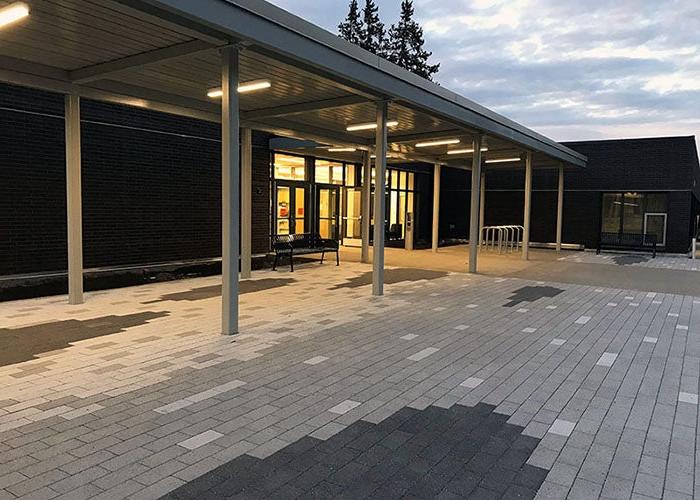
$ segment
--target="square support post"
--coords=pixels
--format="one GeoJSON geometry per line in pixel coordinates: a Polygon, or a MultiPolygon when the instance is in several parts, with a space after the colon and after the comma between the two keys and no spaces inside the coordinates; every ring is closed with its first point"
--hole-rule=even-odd
{"type": "Polygon", "coordinates": [[[372,293],[375,297],[383,295],[384,281],[384,252],[385,230],[386,186],[387,129],[388,101],[379,101],[377,105],[377,114],[375,176],[374,225],[373,252],[373,272],[372,293]]]}
{"type": "Polygon", "coordinates": [[[434,181],[432,219],[432,252],[438,252],[439,236],[439,225],[440,203],[441,179],[441,165],[435,163],[434,168],[434,181]]]}
{"type": "Polygon", "coordinates": [[[556,236],[556,251],[561,253],[562,245],[562,237],[563,215],[564,189],[564,167],[562,164],[559,168],[558,185],[557,213],[556,236]]]}
{"type": "Polygon", "coordinates": [[[65,138],[66,172],[67,218],[68,285],[68,298],[69,304],[80,304],[84,303],[83,290],[83,254],[82,231],[82,198],[81,175],[81,130],[80,97],[76,95],[65,95],[65,138]]]}
{"type": "Polygon", "coordinates": [[[532,161],[533,157],[532,152],[527,152],[526,156],[525,175],[524,200],[523,240],[522,259],[527,261],[529,257],[530,230],[531,208],[532,186],[532,161]]]}
{"type": "Polygon", "coordinates": [[[244,127],[241,131],[241,219],[241,278],[246,279],[251,278],[252,268],[252,130],[244,127]]]}
{"type": "Polygon", "coordinates": [[[370,263],[369,249],[371,218],[371,156],[369,151],[363,151],[363,170],[362,177],[363,181],[361,189],[361,238],[362,242],[361,251],[361,263],[370,263]]]}
{"type": "Polygon", "coordinates": [[[469,237],[469,273],[477,273],[477,264],[479,244],[480,237],[479,233],[480,209],[480,201],[481,187],[480,189],[482,156],[481,152],[482,138],[481,134],[473,137],[473,153],[471,175],[471,195],[470,214],[469,237]]]}
{"type": "Polygon", "coordinates": [[[482,242],[482,234],[483,228],[485,224],[485,207],[486,185],[486,174],[485,169],[482,168],[480,186],[480,197],[479,220],[479,246],[482,242]]]}
{"type": "Polygon", "coordinates": [[[239,103],[237,90],[239,78],[239,52],[237,47],[227,47],[221,50],[222,62],[222,229],[222,333],[226,335],[238,333],[239,257],[240,231],[239,221],[240,181],[239,132],[239,103]]]}

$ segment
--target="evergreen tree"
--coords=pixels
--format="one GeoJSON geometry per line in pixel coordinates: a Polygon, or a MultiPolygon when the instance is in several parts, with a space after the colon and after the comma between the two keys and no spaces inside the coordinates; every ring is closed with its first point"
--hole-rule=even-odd
{"type": "Polygon", "coordinates": [[[433,75],[439,71],[439,64],[432,65],[428,63],[428,59],[432,56],[432,52],[425,50],[424,45],[423,28],[413,19],[414,13],[413,0],[402,0],[400,20],[397,24],[391,26],[389,31],[388,54],[388,59],[394,63],[424,78],[432,80],[433,75]]]}
{"type": "Polygon", "coordinates": [[[363,24],[362,35],[359,46],[373,53],[383,57],[386,55],[386,33],[384,25],[380,20],[379,16],[378,7],[373,0],[365,0],[365,6],[363,10],[363,24]]]}
{"type": "Polygon", "coordinates": [[[363,37],[363,24],[360,16],[360,12],[357,0],[351,0],[348,14],[345,20],[338,25],[339,36],[344,39],[359,46],[361,40],[363,37]]]}

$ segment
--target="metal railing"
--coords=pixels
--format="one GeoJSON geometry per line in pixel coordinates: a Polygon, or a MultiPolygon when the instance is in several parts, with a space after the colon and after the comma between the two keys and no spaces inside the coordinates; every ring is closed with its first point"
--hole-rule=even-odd
{"type": "Polygon", "coordinates": [[[518,225],[503,225],[499,226],[484,226],[481,230],[479,246],[480,250],[487,250],[498,251],[498,253],[505,253],[517,251],[522,247],[522,238],[525,227],[518,225]]]}

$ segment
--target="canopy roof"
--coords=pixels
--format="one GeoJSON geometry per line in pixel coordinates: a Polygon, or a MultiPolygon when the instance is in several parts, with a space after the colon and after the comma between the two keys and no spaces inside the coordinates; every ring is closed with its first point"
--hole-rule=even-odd
{"type": "MultiPolygon", "coordinates": [[[[389,120],[399,122],[389,129],[390,152],[398,158],[447,164],[464,165],[471,154],[447,155],[447,150],[469,148],[473,134],[485,133],[486,159],[509,158],[532,150],[535,166],[585,166],[586,157],[440,86],[416,76],[262,0],[29,0],[30,16],[19,23],[0,29],[0,81],[159,110],[218,122],[221,105],[206,93],[221,84],[221,60],[217,48],[237,43],[242,48],[240,82],[269,81],[270,88],[240,95],[241,125],[285,136],[313,140],[329,146],[349,146],[365,149],[373,148],[374,130],[347,131],[348,126],[375,122],[377,100],[389,100],[389,120]],[[461,143],[418,148],[415,144],[440,139],[459,139],[461,143]]],[[[0,8],[15,2],[0,0],[0,8]]]]}

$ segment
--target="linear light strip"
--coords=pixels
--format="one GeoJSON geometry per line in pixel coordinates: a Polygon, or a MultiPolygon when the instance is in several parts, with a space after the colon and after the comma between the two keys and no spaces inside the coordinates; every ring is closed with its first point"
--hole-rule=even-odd
{"type": "Polygon", "coordinates": [[[449,145],[458,144],[461,142],[460,139],[445,139],[443,140],[439,140],[423,142],[415,143],[415,147],[419,148],[428,147],[433,147],[445,145],[449,145]]]}
{"type": "Polygon", "coordinates": [[[0,10],[0,28],[14,23],[28,16],[30,12],[29,7],[25,2],[15,2],[1,9],[0,10]]]}
{"type": "MultiPolygon", "coordinates": [[[[468,149],[460,149],[446,151],[448,155],[467,154],[470,154],[474,152],[474,151],[473,147],[468,149]]],[[[489,148],[485,147],[483,147],[479,150],[482,152],[487,152],[489,148]]]]}
{"type": "Polygon", "coordinates": [[[485,163],[502,163],[513,162],[517,162],[521,161],[521,158],[503,158],[501,159],[496,159],[486,160],[485,163]]]}
{"type": "MultiPolygon", "coordinates": [[[[238,92],[241,93],[253,92],[254,91],[266,89],[271,87],[271,82],[268,80],[254,80],[256,81],[245,82],[240,84],[237,88],[238,92]]],[[[223,96],[223,90],[219,87],[210,89],[207,93],[207,96],[211,98],[219,98],[223,96]]]]}
{"type": "MultiPolygon", "coordinates": [[[[369,123],[365,123],[350,125],[346,127],[346,130],[350,132],[376,129],[377,125],[374,121],[369,123]]],[[[398,126],[399,122],[395,120],[387,121],[387,127],[394,127],[398,126]]]]}

